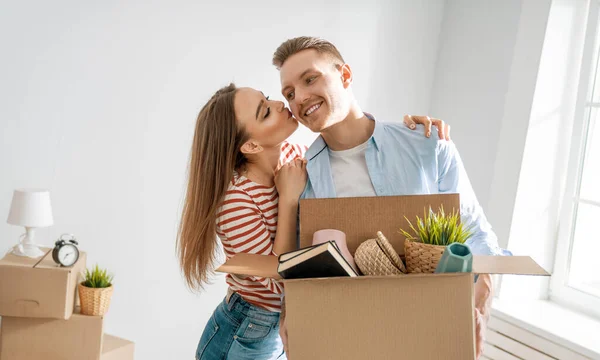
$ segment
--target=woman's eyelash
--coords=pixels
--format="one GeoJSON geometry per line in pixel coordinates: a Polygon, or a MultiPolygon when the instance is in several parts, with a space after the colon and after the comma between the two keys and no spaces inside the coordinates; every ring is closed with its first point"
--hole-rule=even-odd
{"type": "MultiPolygon", "coordinates": [[[[264,118],[267,118],[270,114],[270,107],[267,107],[267,108],[264,118]]],[[[269,99],[269,96],[266,96],[266,101],[270,100],[269,99]]]]}

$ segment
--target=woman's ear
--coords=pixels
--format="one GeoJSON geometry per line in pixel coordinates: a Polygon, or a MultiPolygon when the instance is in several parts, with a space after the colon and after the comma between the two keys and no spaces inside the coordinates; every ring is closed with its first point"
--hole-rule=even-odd
{"type": "Polygon", "coordinates": [[[248,141],[242,145],[241,149],[240,149],[243,154],[255,154],[259,153],[263,151],[263,147],[253,141],[248,141]]]}

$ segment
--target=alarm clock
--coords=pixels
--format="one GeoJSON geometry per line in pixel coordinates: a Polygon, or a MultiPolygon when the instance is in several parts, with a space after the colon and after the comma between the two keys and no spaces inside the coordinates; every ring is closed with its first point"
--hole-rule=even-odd
{"type": "Polygon", "coordinates": [[[52,252],[52,257],[55,262],[61,266],[66,267],[71,266],[75,264],[79,258],[79,250],[77,246],[78,244],[73,234],[62,234],[59,238],[55,243],[55,246],[52,252]]]}

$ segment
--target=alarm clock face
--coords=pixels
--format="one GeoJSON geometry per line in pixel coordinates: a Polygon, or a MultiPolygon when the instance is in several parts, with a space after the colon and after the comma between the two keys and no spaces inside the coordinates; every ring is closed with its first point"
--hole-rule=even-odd
{"type": "Polygon", "coordinates": [[[62,266],[72,266],[77,260],[79,256],[78,249],[74,245],[70,244],[66,244],[59,249],[57,257],[62,266]]]}

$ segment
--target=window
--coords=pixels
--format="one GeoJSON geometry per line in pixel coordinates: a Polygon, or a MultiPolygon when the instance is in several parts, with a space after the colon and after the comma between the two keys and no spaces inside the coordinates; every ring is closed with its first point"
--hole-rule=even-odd
{"type": "Polygon", "coordinates": [[[550,290],[550,299],[577,309],[600,318],[600,62],[599,21],[598,2],[592,1],[586,35],[579,91],[570,152],[566,188],[561,212],[554,270],[550,290]]]}

